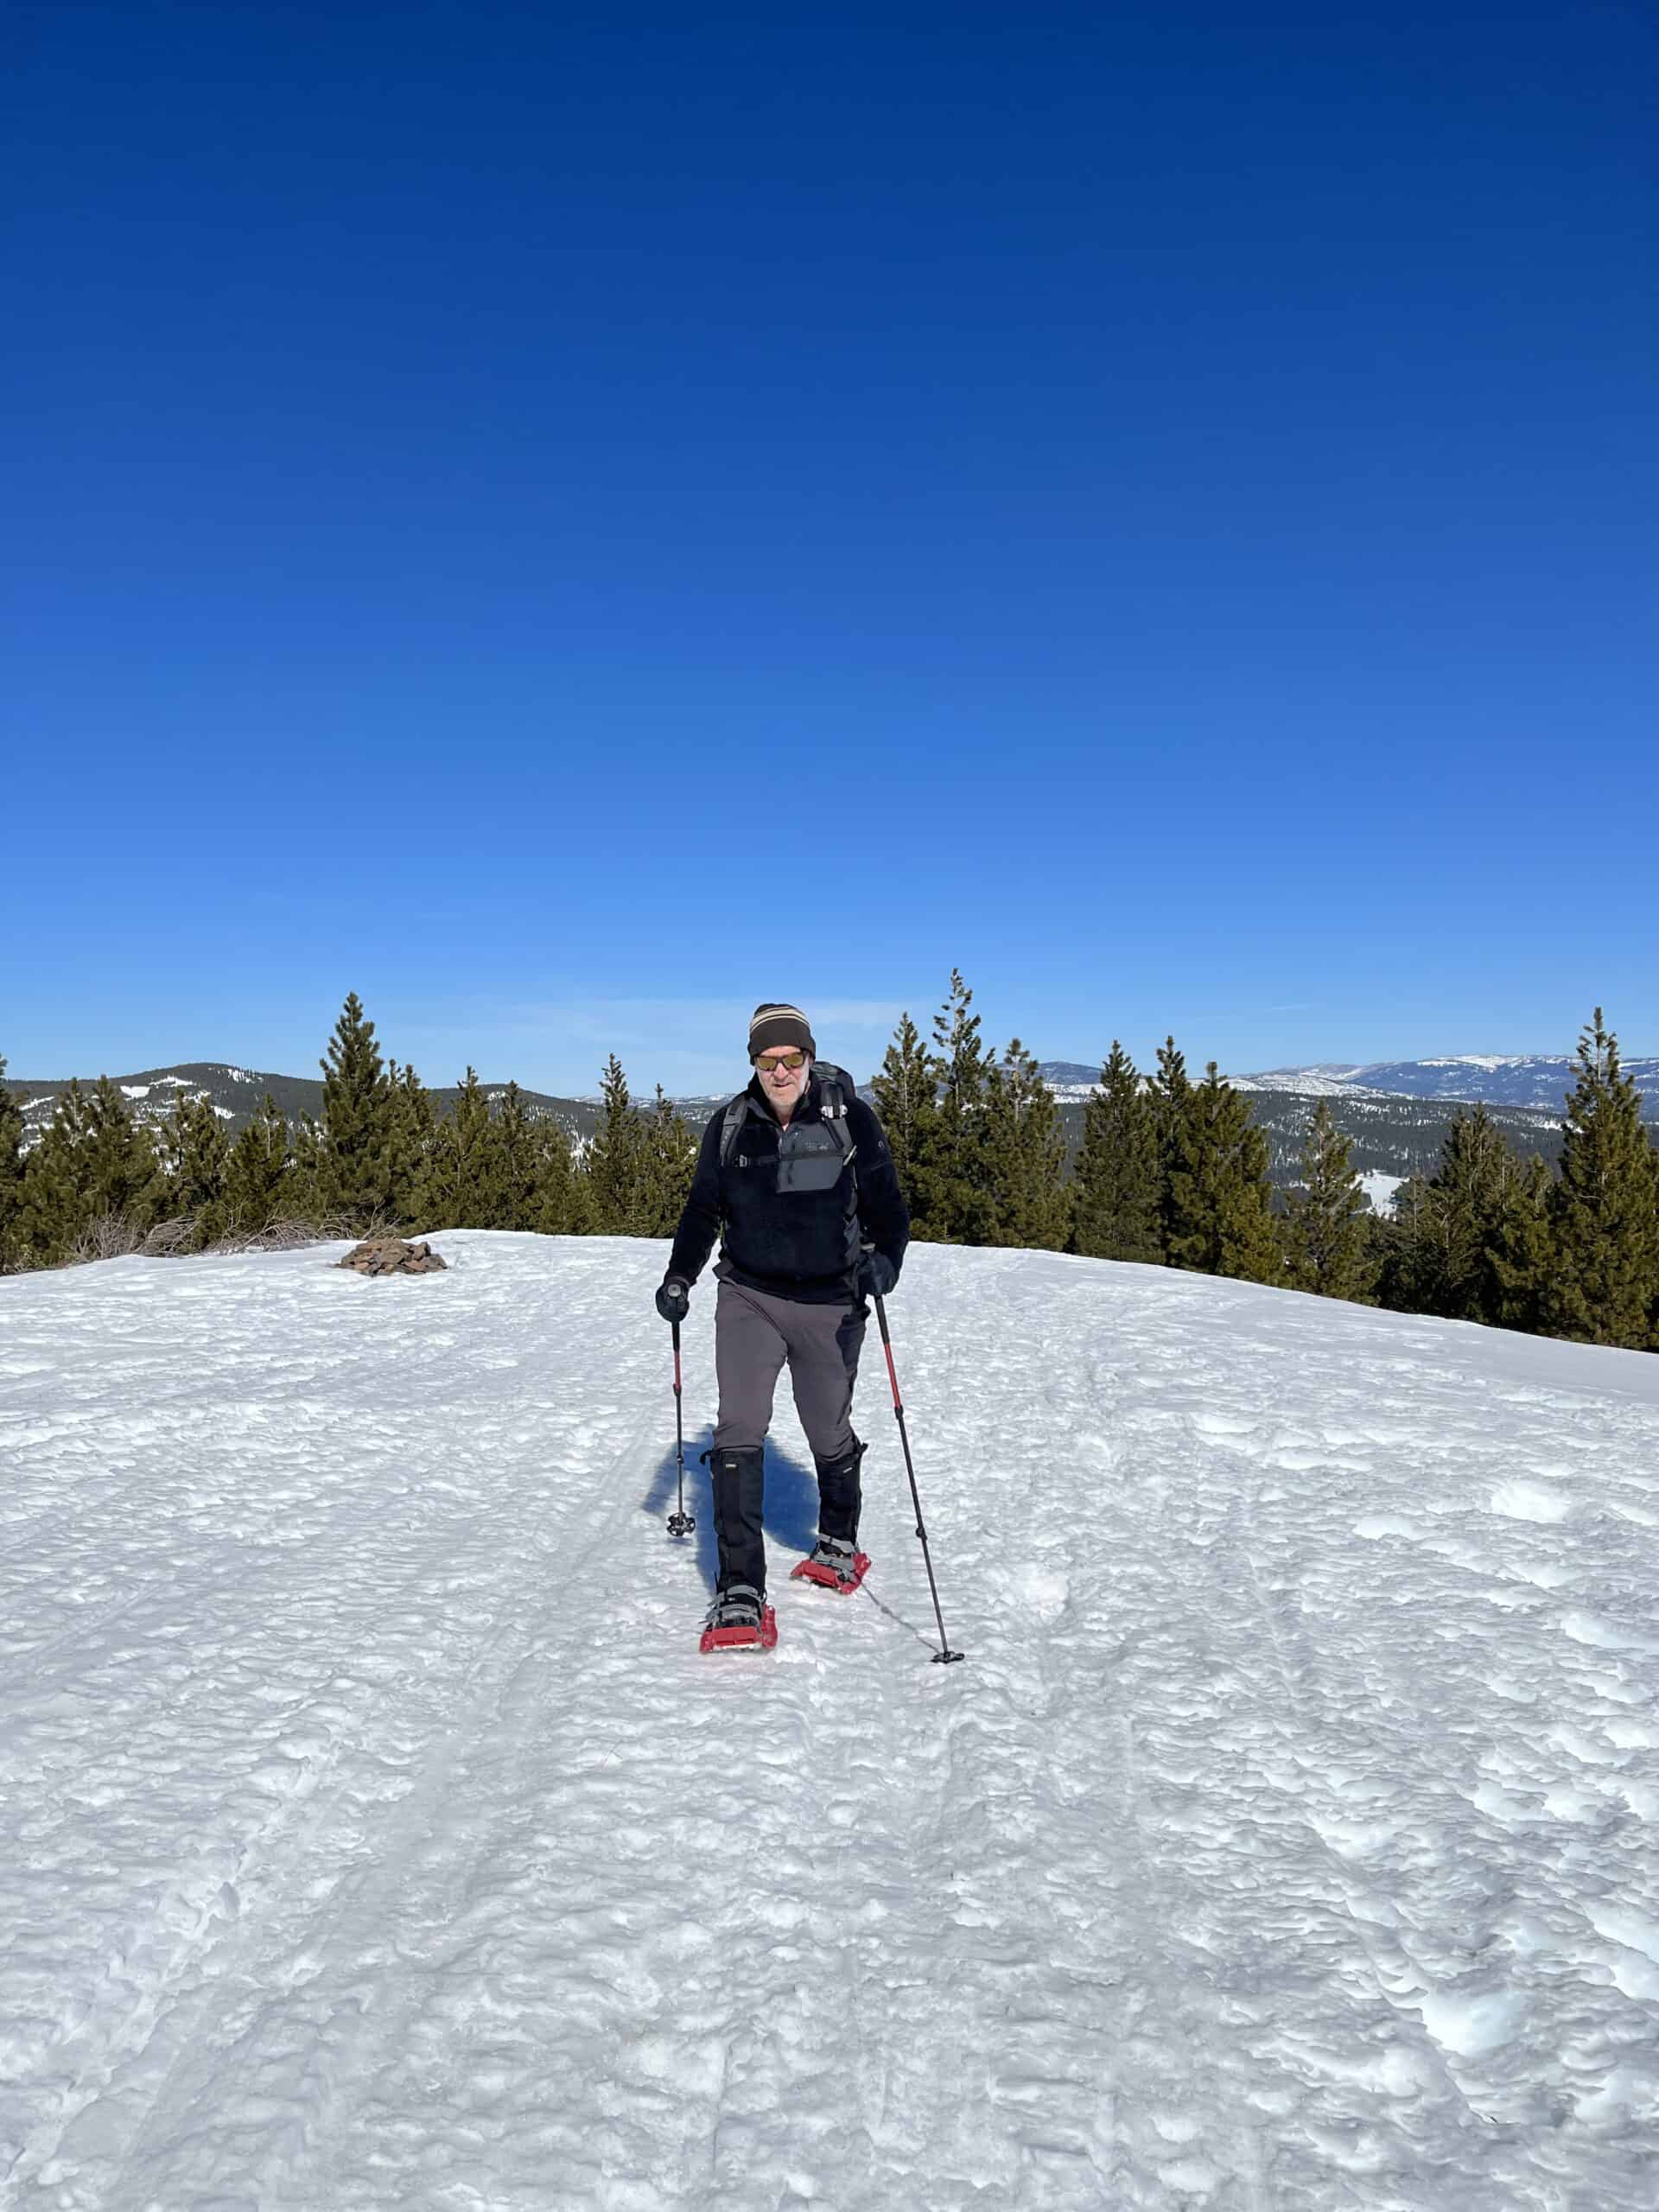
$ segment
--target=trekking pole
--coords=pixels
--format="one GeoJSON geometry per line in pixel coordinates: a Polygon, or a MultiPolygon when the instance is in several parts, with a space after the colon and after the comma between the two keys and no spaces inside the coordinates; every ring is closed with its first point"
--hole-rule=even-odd
{"type": "Polygon", "coordinates": [[[680,1340],[680,1324],[677,1321],[671,1325],[674,1365],[674,1393],[676,1403],[677,1452],[678,1475],[678,1503],[677,1511],[669,1516],[667,1523],[669,1533],[676,1538],[684,1538],[695,1529],[696,1521],[684,1510],[683,1486],[684,1477],[680,1340]]]}
{"type": "Polygon", "coordinates": [[[950,1663],[962,1660],[966,1655],[948,1646],[913,1468],[882,1296],[875,1294],[874,1303],[892,1388],[894,1413],[899,1427],[917,1522],[916,1533],[921,1542],[940,1636],[940,1649],[932,1656],[933,1663],[950,1663]]]}

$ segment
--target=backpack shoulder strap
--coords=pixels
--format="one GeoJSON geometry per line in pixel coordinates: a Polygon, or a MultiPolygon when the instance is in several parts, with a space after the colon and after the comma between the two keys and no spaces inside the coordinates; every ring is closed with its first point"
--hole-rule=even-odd
{"type": "Polygon", "coordinates": [[[723,1167],[727,1163],[734,1146],[738,1131],[747,1115],[750,1102],[747,1090],[734,1096],[724,1109],[722,1127],[719,1149],[719,1165],[723,1167]]]}
{"type": "MultiPolygon", "coordinates": [[[[822,1117],[842,1157],[851,1159],[856,1149],[848,1122],[848,1100],[854,1088],[843,1071],[826,1062],[817,1067],[822,1117]]],[[[734,1151],[739,1132],[753,1103],[747,1090],[734,1096],[725,1107],[718,1154],[720,1166],[724,1167],[734,1151]]]]}
{"type": "Polygon", "coordinates": [[[843,1070],[828,1063],[819,1065],[820,1104],[823,1119],[842,1155],[853,1165],[855,1192],[856,1188],[856,1147],[849,1122],[849,1102],[855,1089],[843,1070]]]}
{"type": "Polygon", "coordinates": [[[847,1126],[848,1100],[851,1086],[843,1071],[830,1064],[819,1064],[816,1071],[818,1077],[820,1112],[824,1123],[830,1128],[839,1147],[845,1151],[852,1141],[847,1126]]]}

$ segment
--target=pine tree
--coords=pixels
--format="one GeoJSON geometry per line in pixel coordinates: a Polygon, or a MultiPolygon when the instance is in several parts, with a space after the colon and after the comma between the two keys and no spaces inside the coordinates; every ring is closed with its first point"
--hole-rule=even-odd
{"type": "Polygon", "coordinates": [[[499,1137],[487,1098],[472,1066],[467,1066],[454,1109],[435,1126],[416,1211],[431,1230],[500,1227],[506,1204],[499,1137]]]}
{"type": "Polygon", "coordinates": [[[1158,1071],[1152,1083],[1150,1100],[1158,1163],[1158,1209],[1160,1243],[1166,1263],[1177,1265],[1173,1249],[1179,1229],[1174,1193],[1174,1179],[1192,1090],[1183,1055],[1169,1034],[1157,1053],[1158,1071]]]}
{"type": "Polygon", "coordinates": [[[647,1135],[644,1122],[632,1105],[626,1075],[614,1052],[609,1056],[601,1081],[601,1123],[588,1147],[584,1168],[598,1234],[642,1236],[653,1234],[654,1214],[648,1185],[647,1135]]]}
{"type": "Polygon", "coordinates": [[[1170,1167],[1170,1260],[1178,1268],[1254,1281],[1273,1282],[1283,1278],[1272,1217],[1266,1135],[1254,1122],[1247,1100],[1220,1077],[1212,1060],[1202,1084],[1187,1087],[1181,1101],[1170,1167]]]}
{"type": "Polygon", "coordinates": [[[323,1140],[319,1122],[302,1111],[289,1132],[290,1162],[287,1189],[292,1219],[306,1222],[320,1230],[326,1226],[326,1211],[321,1195],[323,1185],[323,1140]]]}
{"type": "Polygon", "coordinates": [[[509,1082],[501,1096],[496,1115],[497,1167],[500,1193],[496,1227],[525,1232],[535,1229],[542,1154],[538,1127],[527,1110],[524,1096],[516,1082],[509,1082]]]}
{"type": "Polygon", "coordinates": [[[124,1217],[137,1234],[149,1227],[161,1196],[162,1182],[154,1145],[147,1131],[137,1128],[124,1096],[106,1076],[100,1076],[90,1097],[88,1119],[89,1193],[94,1217],[124,1217]]]}
{"type": "Polygon", "coordinates": [[[290,1141],[288,1124],[267,1091],[258,1113],[244,1127],[231,1148],[224,1179],[223,1233],[257,1236],[283,1216],[292,1204],[290,1141]]]}
{"type": "Polygon", "coordinates": [[[1440,1166],[1430,1181],[1427,1219],[1436,1275],[1427,1287],[1431,1298],[1425,1309],[1450,1317],[1490,1323],[1497,1319],[1501,1291],[1494,1270],[1494,1255],[1499,1247],[1512,1187],[1521,1179],[1522,1165],[1482,1104],[1455,1114],[1442,1145],[1440,1166]]]}
{"type": "Polygon", "coordinates": [[[940,1173],[943,1127],[938,1099],[940,1065],[927,1049],[907,1011],[902,1018],[871,1087],[874,1105],[889,1146],[898,1179],[910,1211],[912,1235],[921,1241],[936,1237],[934,1191],[940,1173]]]}
{"type": "Polygon", "coordinates": [[[1497,1325],[1528,1326],[1550,1269],[1548,1211],[1548,1172],[1541,1161],[1524,1163],[1515,1154],[1483,1104],[1453,1115],[1434,1174],[1411,1178],[1399,1193],[1384,1238],[1385,1257],[1381,1286],[1382,1302],[1401,1310],[1497,1325]]]}
{"type": "Polygon", "coordinates": [[[1440,1166],[1429,1184],[1440,1226],[1438,1239],[1441,1273],[1440,1312],[1474,1319],[1488,1319],[1491,1305],[1488,1255],[1502,1215],[1506,1187],[1521,1166],[1484,1106],[1478,1103],[1473,1109],[1456,1112],[1443,1142],[1440,1166]]]}
{"type": "Polygon", "coordinates": [[[589,1233],[594,1226],[585,1174],[577,1173],[569,1134],[560,1123],[549,1116],[532,1124],[535,1142],[534,1179],[526,1226],[543,1235],[567,1236],[589,1233]]]}
{"type": "Polygon", "coordinates": [[[25,1253],[36,1265],[53,1265],[66,1257],[74,1237],[91,1218],[86,1171],[89,1103],[79,1079],[73,1079],[59,1096],[50,1122],[24,1161],[17,1235],[25,1253]]]}
{"type": "Polygon", "coordinates": [[[0,1274],[19,1264],[22,1251],[21,1231],[22,1192],[24,1122],[18,1103],[5,1084],[5,1058],[0,1055],[0,1274]]]}
{"type": "Polygon", "coordinates": [[[658,1236],[671,1236],[676,1230],[688,1196],[697,1159],[698,1140],[658,1085],[652,1113],[645,1120],[643,1218],[651,1224],[640,1233],[658,1236]]]}
{"type": "Polygon", "coordinates": [[[1552,1213],[1554,1179],[1545,1160],[1533,1154],[1510,1181],[1501,1218],[1491,1249],[1490,1263],[1494,1287],[1492,1319],[1498,1325],[1534,1333],[1541,1332],[1542,1303],[1554,1273],[1554,1236],[1552,1213]]]}
{"type": "Polygon", "coordinates": [[[315,1128],[316,1203],[321,1213],[355,1223],[396,1218],[402,1169],[397,1142],[397,1116],[391,1085],[370,1023],[355,993],[348,994],[321,1066],[323,1076],[322,1113],[315,1128]]]}
{"type": "Polygon", "coordinates": [[[117,1242],[135,1243],[152,1225],[162,1182],[149,1133],[136,1128],[124,1096],[103,1075],[90,1093],[74,1080],[60,1096],[51,1124],[24,1164],[21,1233],[30,1255],[47,1265],[68,1258],[79,1239],[93,1229],[106,1228],[117,1242]]]}
{"type": "Polygon", "coordinates": [[[995,1230],[995,1208],[989,1186],[987,1113],[990,1057],[979,1039],[980,1017],[970,1013],[972,993],[957,970],[952,969],[949,994],[934,1022],[935,1061],[939,1084],[936,1157],[926,1164],[923,1192],[933,1236],[938,1241],[975,1245],[989,1243],[995,1230]]]}
{"type": "Polygon", "coordinates": [[[1153,1104],[1128,1055],[1116,1039],[1102,1070],[1101,1087],[1091,1095],[1085,1109],[1083,1139],[1074,1173],[1071,1249],[1086,1256],[1156,1264],[1163,1259],[1159,1199],[1160,1185],[1157,1131],[1153,1104]]]}
{"type": "Polygon", "coordinates": [[[1617,1038],[1605,1028],[1599,1007],[1579,1040],[1579,1079],[1567,1101],[1560,1178],[1554,1197],[1554,1273],[1540,1306],[1546,1332],[1602,1344],[1645,1348],[1652,1340],[1653,1315],[1659,1304],[1659,1179],[1653,1143],[1642,1122],[1637,1085],[1621,1072],[1617,1038]]]}
{"type": "Polygon", "coordinates": [[[394,1058],[388,1064],[388,1084],[391,1102],[389,1162],[389,1211],[396,1219],[413,1224],[423,1216],[423,1194],[429,1170],[436,1121],[432,1098],[412,1065],[400,1068],[394,1058]]]}
{"type": "Polygon", "coordinates": [[[1053,1095],[1041,1077],[1037,1062],[1015,1037],[1000,1061],[988,1066],[984,1121],[986,1173],[990,1218],[986,1242],[1007,1248],[1058,1249],[1064,1243],[1069,1222],[1070,1198],[1064,1179],[1065,1140],[1053,1095]]]}
{"type": "Polygon", "coordinates": [[[1395,1190],[1389,1215],[1374,1226],[1373,1237],[1378,1268],[1378,1302],[1389,1310],[1402,1312],[1433,1312],[1434,1283],[1438,1281],[1438,1260],[1434,1243],[1433,1203],[1428,1176],[1420,1172],[1407,1178],[1395,1190]]]}
{"type": "Polygon", "coordinates": [[[1327,1101],[1319,1099],[1312,1112],[1302,1155],[1300,1185],[1292,1194],[1283,1224],[1282,1238],[1288,1280],[1294,1287],[1342,1300],[1363,1300],[1372,1287],[1366,1203],[1352,1165],[1351,1141],[1338,1130],[1327,1101]]]}
{"type": "Polygon", "coordinates": [[[161,1138],[165,1175],[158,1211],[166,1220],[193,1224],[187,1244],[179,1249],[200,1249],[224,1232],[226,1178],[231,1147],[218,1114],[205,1096],[179,1100],[161,1138]]]}

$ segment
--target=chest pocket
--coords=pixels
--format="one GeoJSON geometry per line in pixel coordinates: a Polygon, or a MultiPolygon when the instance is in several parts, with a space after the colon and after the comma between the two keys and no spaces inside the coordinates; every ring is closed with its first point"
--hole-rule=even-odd
{"type": "Polygon", "coordinates": [[[839,1141],[836,1128],[823,1122],[794,1123],[782,1133],[779,1144],[777,1190],[781,1194],[804,1194],[828,1192],[836,1186],[856,1148],[842,1136],[839,1141]]]}

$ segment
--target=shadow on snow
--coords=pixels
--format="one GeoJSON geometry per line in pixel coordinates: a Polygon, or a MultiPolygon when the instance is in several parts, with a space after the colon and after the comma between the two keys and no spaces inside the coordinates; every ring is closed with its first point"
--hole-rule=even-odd
{"type": "MultiPolygon", "coordinates": [[[[816,1543],[819,1499],[816,1471],[783,1451],[769,1440],[766,1450],[764,1525],[767,1539],[804,1556],[816,1543]]],[[[685,1442],[685,1507],[697,1522],[693,1539],[698,1567],[711,1594],[718,1581],[718,1554],[714,1524],[709,1471],[699,1456],[712,1442],[712,1427],[706,1427],[685,1442]]],[[[676,1508],[678,1465],[671,1446],[664,1452],[642,1503],[642,1510],[663,1523],[676,1508]]],[[[664,1532],[664,1542],[676,1542],[664,1532]]]]}

